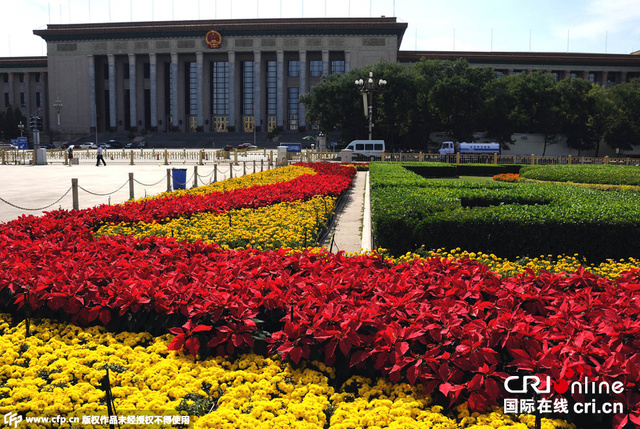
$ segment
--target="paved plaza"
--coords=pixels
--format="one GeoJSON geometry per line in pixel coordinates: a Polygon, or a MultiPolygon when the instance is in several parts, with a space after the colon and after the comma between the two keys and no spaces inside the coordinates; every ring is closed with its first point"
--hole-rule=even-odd
{"type": "MultiPolygon", "coordinates": [[[[83,209],[103,204],[115,204],[124,202],[130,198],[129,173],[133,173],[134,198],[155,195],[168,190],[167,175],[173,173],[173,168],[185,170],[187,188],[193,187],[194,165],[184,164],[171,165],[155,164],[142,164],[130,165],[123,163],[108,162],[107,166],[96,167],[95,163],[86,161],[78,165],[68,166],[59,164],[37,165],[0,165],[0,175],[3,185],[0,189],[0,222],[10,221],[22,215],[39,215],[46,211],[73,208],[72,189],[72,179],[78,179],[78,198],[79,208],[83,209]]],[[[207,184],[214,180],[214,164],[197,165],[198,185],[207,184]]],[[[217,172],[216,179],[220,181],[229,177],[229,164],[216,164],[217,172]]],[[[244,172],[243,165],[236,165],[233,170],[233,177],[241,176],[244,172]]],[[[247,174],[252,173],[253,163],[247,163],[247,174]]],[[[173,176],[169,181],[169,185],[173,187],[173,176]]]]}
{"type": "MultiPolygon", "coordinates": [[[[103,204],[118,204],[130,199],[129,173],[133,173],[133,193],[135,198],[160,194],[173,186],[174,179],[181,183],[176,176],[167,180],[167,175],[173,176],[173,169],[181,169],[186,177],[186,187],[191,188],[194,184],[195,164],[181,164],[172,165],[154,164],[143,164],[129,165],[125,163],[108,162],[107,166],[96,167],[95,163],[85,160],[78,165],[68,166],[59,164],[37,165],[0,165],[0,177],[4,185],[0,189],[0,222],[6,222],[17,218],[22,215],[33,215],[38,216],[47,211],[59,209],[73,209],[72,179],[78,179],[78,205],[80,210],[103,204]]],[[[354,184],[344,197],[342,202],[337,209],[333,229],[324,245],[331,248],[334,253],[341,250],[353,253],[371,249],[367,243],[363,244],[362,231],[370,231],[370,218],[365,209],[365,192],[367,180],[366,172],[359,172],[354,180],[354,184]]],[[[227,179],[231,173],[229,163],[197,165],[198,186],[227,179]],[[214,165],[217,171],[214,176],[214,165]]],[[[238,177],[244,174],[251,174],[254,164],[249,162],[245,166],[241,163],[233,167],[233,177],[238,177]]],[[[365,235],[365,242],[370,243],[370,238],[365,235]]],[[[256,170],[260,171],[258,163],[256,170]]]]}

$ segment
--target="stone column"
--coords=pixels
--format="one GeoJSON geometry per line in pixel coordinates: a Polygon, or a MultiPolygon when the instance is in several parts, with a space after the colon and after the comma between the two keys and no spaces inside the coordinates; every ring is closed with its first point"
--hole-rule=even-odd
{"type": "Polygon", "coordinates": [[[236,82],[235,51],[228,51],[229,73],[229,126],[236,127],[236,82]]]}
{"type": "Polygon", "coordinates": [[[151,128],[157,128],[158,124],[158,115],[157,92],[157,57],[155,53],[149,53],[150,63],[150,123],[151,128]]]}
{"type": "Polygon", "coordinates": [[[255,127],[260,127],[262,118],[261,111],[261,98],[261,81],[262,83],[261,74],[261,51],[254,51],[254,115],[255,127]]]}
{"type": "Polygon", "coordinates": [[[351,52],[350,50],[346,50],[344,54],[345,56],[345,73],[348,73],[350,70],[350,60],[351,52]]]}
{"type": "Polygon", "coordinates": [[[328,75],[330,70],[329,69],[329,51],[327,50],[322,50],[322,75],[328,75]]]}
{"type": "Polygon", "coordinates": [[[198,89],[197,100],[197,125],[201,130],[204,126],[204,96],[203,92],[204,84],[203,54],[204,52],[196,52],[197,66],[197,85],[198,89]]]}
{"type": "Polygon", "coordinates": [[[131,127],[135,129],[138,127],[137,120],[137,92],[136,65],[136,58],[135,54],[128,54],[129,62],[129,82],[130,98],[130,119],[131,127]]]}
{"type": "Polygon", "coordinates": [[[96,99],[95,64],[95,59],[93,55],[88,55],[88,63],[89,85],[89,108],[90,116],[89,120],[90,126],[90,132],[95,132],[97,128],[97,122],[96,99]]]}
{"type": "Polygon", "coordinates": [[[109,108],[110,106],[109,116],[110,128],[117,129],[118,126],[117,121],[117,108],[116,85],[116,73],[115,58],[114,54],[108,54],[108,65],[109,77],[108,81],[109,89],[109,108]]]}
{"type": "Polygon", "coordinates": [[[284,126],[285,109],[284,108],[285,99],[284,78],[284,52],[280,50],[277,53],[277,87],[276,89],[277,93],[276,120],[276,124],[279,128],[284,126]]]}
{"type": "Polygon", "coordinates": [[[170,109],[172,120],[172,127],[179,127],[178,106],[178,54],[175,52],[171,52],[171,62],[170,66],[171,74],[170,78],[172,84],[170,89],[171,93],[171,104],[170,109]]]}
{"type": "MultiPolygon", "coordinates": [[[[30,73],[26,72],[24,73],[25,93],[25,110],[27,114],[29,117],[32,113],[36,112],[31,109],[30,96],[31,92],[30,87],[30,73]]],[[[39,112],[38,116],[43,116],[39,112]]]]}
{"type": "MultiPolygon", "coordinates": [[[[299,85],[299,95],[306,93],[307,89],[307,69],[306,50],[300,50],[299,53],[300,70],[299,85]]],[[[305,110],[302,104],[299,104],[299,126],[305,126],[305,121],[304,117],[305,113],[305,110]]]]}

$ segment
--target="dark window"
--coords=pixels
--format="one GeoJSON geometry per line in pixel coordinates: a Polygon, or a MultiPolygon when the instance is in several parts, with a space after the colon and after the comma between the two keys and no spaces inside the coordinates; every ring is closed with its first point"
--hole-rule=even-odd
{"type": "Polygon", "coordinates": [[[344,74],[345,72],[345,61],[341,60],[336,60],[331,62],[331,73],[334,74],[344,74]]]}
{"type": "Polygon", "coordinates": [[[288,126],[289,130],[297,130],[299,125],[299,108],[298,110],[299,102],[299,88],[295,87],[289,87],[288,90],[288,106],[287,110],[288,114],[288,126]]]}
{"type": "Polygon", "coordinates": [[[187,102],[185,108],[187,109],[186,113],[190,115],[197,115],[198,86],[197,77],[197,62],[190,62],[185,65],[186,67],[186,73],[185,73],[187,81],[187,102]]]}
{"type": "Polygon", "coordinates": [[[356,144],[356,150],[360,151],[364,150],[364,144],[356,144]]]}
{"type": "Polygon", "coordinates": [[[10,105],[9,94],[10,93],[6,92],[4,93],[5,107],[6,108],[10,105]]]}
{"type": "Polygon", "coordinates": [[[39,83],[41,80],[41,74],[39,73],[35,73],[34,78],[36,83],[39,83]]]}
{"type": "Polygon", "coordinates": [[[24,83],[25,81],[25,74],[23,73],[18,73],[19,81],[20,83],[24,83]]]}
{"type": "Polygon", "coordinates": [[[243,79],[242,84],[242,115],[254,115],[254,61],[242,61],[242,75],[243,79]]]}
{"type": "Polygon", "coordinates": [[[40,92],[36,92],[36,107],[42,107],[42,93],[40,92]]]}
{"type": "Polygon", "coordinates": [[[108,63],[104,63],[103,66],[103,72],[104,78],[105,80],[109,79],[109,65],[108,63]]]}
{"type": "Polygon", "coordinates": [[[267,83],[267,115],[276,115],[277,107],[277,65],[276,61],[267,61],[267,83]]]}
{"type": "Polygon", "coordinates": [[[296,60],[290,60],[288,64],[288,76],[291,77],[299,77],[300,75],[300,61],[296,60]]]}
{"type": "Polygon", "coordinates": [[[145,79],[149,79],[150,77],[150,63],[144,63],[143,68],[143,78],[145,79]]]}
{"type": "Polygon", "coordinates": [[[3,73],[3,79],[4,83],[8,83],[9,79],[9,77],[8,73],[3,73]]]}
{"type": "Polygon", "coordinates": [[[383,145],[381,144],[375,144],[374,147],[375,145],[375,150],[378,151],[382,151],[383,149],[383,145]]]}
{"type": "Polygon", "coordinates": [[[130,77],[129,69],[129,65],[130,64],[126,63],[124,64],[123,65],[123,78],[125,79],[129,79],[130,77]]]}
{"type": "Polygon", "coordinates": [[[309,76],[312,77],[318,77],[322,76],[322,61],[314,60],[313,60],[309,62],[309,76]]]}
{"type": "Polygon", "coordinates": [[[145,89],[144,92],[144,101],[145,111],[144,115],[145,119],[145,123],[144,127],[148,129],[149,128],[151,127],[151,93],[150,89],[145,89]]]}
{"type": "Polygon", "coordinates": [[[20,106],[22,107],[26,107],[26,97],[24,92],[21,92],[20,95],[20,106]]]}
{"type": "Polygon", "coordinates": [[[132,126],[131,121],[131,107],[130,90],[125,88],[124,93],[124,104],[125,128],[128,129],[132,126]]]}
{"type": "Polygon", "coordinates": [[[229,115],[229,62],[213,62],[212,65],[212,111],[213,115],[229,115]]]}

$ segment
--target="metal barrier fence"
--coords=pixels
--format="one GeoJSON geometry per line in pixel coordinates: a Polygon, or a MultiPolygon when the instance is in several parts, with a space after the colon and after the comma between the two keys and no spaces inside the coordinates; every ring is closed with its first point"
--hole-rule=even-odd
{"type": "MultiPolygon", "coordinates": [[[[107,162],[135,164],[154,163],[167,165],[182,164],[192,164],[203,165],[218,162],[232,162],[236,164],[245,161],[264,161],[273,164],[276,156],[276,149],[254,149],[229,151],[209,149],[105,149],[103,156],[107,162]]],[[[636,158],[620,157],[551,156],[480,154],[460,154],[444,155],[419,152],[403,152],[401,153],[388,153],[373,159],[391,162],[445,162],[453,164],[476,163],[499,164],[548,165],[595,164],[638,165],[640,160],[636,158]]],[[[342,160],[340,152],[320,152],[309,150],[288,153],[288,162],[309,162],[338,161],[342,160]]],[[[35,150],[1,150],[0,155],[0,164],[35,164],[35,150]]],[[[96,163],[97,155],[96,149],[75,149],[72,156],[80,163],[96,163]]],[[[61,163],[65,165],[69,163],[68,151],[58,149],[47,151],[47,164],[61,163]]],[[[358,157],[355,153],[352,161],[369,161],[370,157],[358,157]]]]}
{"type": "MultiPolygon", "coordinates": [[[[209,163],[225,161],[232,161],[236,163],[246,161],[258,161],[263,160],[273,162],[273,151],[268,149],[254,150],[238,150],[230,151],[206,149],[104,149],[103,156],[107,162],[124,163],[131,165],[147,163],[155,163],[167,165],[178,164],[194,164],[203,165],[209,163]]],[[[0,164],[4,165],[11,164],[35,164],[35,150],[2,150],[0,154],[0,164]]],[[[73,149],[73,157],[79,163],[97,163],[97,149],[73,149]]],[[[49,165],[58,163],[68,165],[69,161],[69,153],[64,149],[47,150],[46,158],[49,165]]]]}

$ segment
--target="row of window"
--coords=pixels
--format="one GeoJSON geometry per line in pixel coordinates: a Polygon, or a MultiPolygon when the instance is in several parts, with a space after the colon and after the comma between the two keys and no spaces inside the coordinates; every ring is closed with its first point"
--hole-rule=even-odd
{"type": "MultiPolygon", "coordinates": [[[[606,79],[604,79],[605,83],[621,83],[623,79],[622,72],[589,72],[586,76],[588,81],[592,83],[603,83],[603,79],[603,75],[606,74],[606,79]]],[[[513,70],[510,74],[508,71],[496,69],[496,73],[499,78],[509,74],[514,75],[522,74],[528,72],[525,70],[513,70]]],[[[554,70],[550,72],[556,81],[562,80],[567,75],[565,71],[560,71],[554,70]]],[[[585,72],[570,71],[568,75],[569,78],[581,78],[585,77],[585,72]]],[[[640,77],[640,73],[627,72],[625,82],[628,82],[632,79],[640,77]]]]}
{"type": "MultiPolygon", "coordinates": [[[[321,77],[323,70],[323,62],[318,60],[311,60],[309,63],[309,77],[321,77]]],[[[288,77],[300,77],[300,61],[296,60],[290,60],[288,63],[288,77]]],[[[345,74],[345,60],[336,60],[331,62],[330,69],[331,74],[345,74]]],[[[124,63],[122,68],[123,72],[123,79],[130,79],[130,69],[128,63],[124,63]]],[[[150,79],[150,63],[144,63],[143,72],[143,79],[150,79]]],[[[105,63],[103,69],[104,80],[109,78],[109,64],[105,63]]],[[[9,81],[8,80],[7,74],[5,74],[5,82],[9,81]]],[[[36,75],[37,77],[36,83],[39,81],[39,75],[36,75]]],[[[267,61],[267,63],[275,63],[275,61],[267,61]]],[[[20,79],[24,79],[23,75],[20,79]]],[[[21,83],[24,80],[20,80],[21,83]]]]}
{"type": "MultiPolygon", "coordinates": [[[[43,97],[41,92],[36,92],[35,95],[36,103],[36,107],[42,107],[43,105],[43,97]]],[[[26,107],[27,104],[26,99],[26,95],[24,92],[20,92],[19,97],[19,106],[22,107],[26,107]]],[[[5,107],[7,107],[11,104],[10,101],[10,97],[8,92],[4,92],[4,103],[5,107]]]]}
{"type": "MultiPolygon", "coordinates": [[[[230,112],[229,62],[211,62],[211,111],[214,116],[228,116],[230,112]]],[[[253,116],[255,112],[255,63],[251,61],[241,62],[242,83],[240,88],[241,92],[241,111],[243,116],[253,116]]],[[[198,112],[197,102],[199,93],[198,85],[197,62],[186,63],[186,77],[187,81],[186,96],[186,113],[191,116],[197,116],[198,112]]],[[[266,61],[266,116],[277,116],[277,61],[266,61]]],[[[299,87],[288,88],[287,97],[288,126],[292,129],[298,129],[299,87]]],[[[168,82],[167,89],[168,97],[166,107],[168,112],[172,104],[174,79],[172,67],[167,63],[168,82]]]]}
{"type": "MultiPolygon", "coordinates": [[[[17,74],[18,82],[23,83],[25,82],[25,73],[21,72],[19,73],[15,73],[16,76],[17,74]]],[[[35,73],[31,75],[34,76],[34,81],[37,83],[41,81],[41,74],[39,73],[35,73]]],[[[9,79],[9,73],[3,73],[3,79],[4,83],[8,83],[9,79]]]]}

